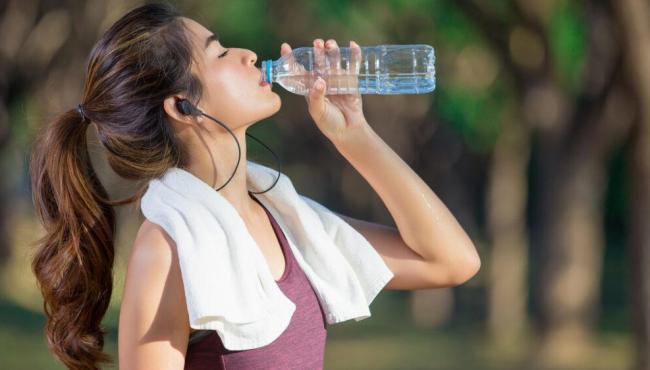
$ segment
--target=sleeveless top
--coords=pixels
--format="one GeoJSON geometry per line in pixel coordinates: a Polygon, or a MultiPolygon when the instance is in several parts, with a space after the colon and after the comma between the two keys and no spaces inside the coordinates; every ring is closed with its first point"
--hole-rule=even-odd
{"type": "Polygon", "coordinates": [[[198,330],[190,335],[185,358],[184,370],[271,369],[323,369],[325,346],[327,331],[327,325],[324,312],[312,287],[305,274],[295,259],[284,234],[269,211],[251,194],[252,198],[264,209],[272,225],[275,234],[281,246],[285,261],[285,268],[283,274],[276,282],[281,290],[296,306],[290,322],[284,332],[270,344],[254,349],[233,351],[226,349],[216,331],[212,330],[198,330]]]}

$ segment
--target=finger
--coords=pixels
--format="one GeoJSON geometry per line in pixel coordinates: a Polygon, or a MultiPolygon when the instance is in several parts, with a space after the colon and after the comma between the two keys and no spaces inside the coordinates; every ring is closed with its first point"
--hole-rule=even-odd
{"type": "Polygon", "coordinates": [[[294,56],[292,52],[292,49],[288,43],[284,42],[281,45],[281,55],[283,56],[288,55],[288,59],[287,57],[286,62],[290,67],[290,70],[294,72],[300,71],[304,71],[304,67],[300,64],[295,62],[295,60],[294,56]]]}
{"type": "Polygon", "coordinates": [[[350,63],[348,69],[348,73],[354,77],[351,82],[352,82],[351,87],[354,91],[358,89],[360,66],[362,57],[361,48],[356,42],[351,40],[350,43],[350,63]]]}
{"type": "Polygon", "coordinates": [[[328,39],[325,44],[330,71],[333,74],[338,74],[340,71],[340,51],[336,41],[332,39],[328,39]]]}
{"type": "Polygon", "coordinates": [[[324,43],[322,39],[315,39],[313,43],[314,45],[313,49],[314,53],[314,64],[315,72],[319,75],[325,72],[326,66],[326,62],[324,50],[324,43]]]}
{"type": "Polygon", "coordinates": [[[310,90],[308,97],[308,108],[309,112],[314,119],[321,117],[324,111],[325,103],[324,98],[326,86],[325,81],[319,76],[310,90]]]}
{"type": "Polygon", "coordinates": [[[350,53],[351,51],[349,70],[351,73],[358,74],[360,70],[361,56],[361,49],[359,45],[355,42],[354,41],[350,41],[350,53]]]}
{"type": "Polygon", "coordinates": [[[288,43],[284,42],[281,45],[281,55],[283,56],[288,55],[287,62],[291,62],[292,65],[294,60],[294,57],[292,53],[292,49],[289,45],[288,43]]]}
{"type": "Polygon", "coordinates": [[[281,45],[281,54],[282,56],[288,54],[292,52],[292,49],[288,43],[284,42],[281,45]]]}

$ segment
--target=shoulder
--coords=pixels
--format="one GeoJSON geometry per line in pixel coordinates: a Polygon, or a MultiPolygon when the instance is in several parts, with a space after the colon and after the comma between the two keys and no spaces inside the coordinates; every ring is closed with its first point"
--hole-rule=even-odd
{"type": "Polygon", "coordinates": [[[135,348],[153,347],[162,340],[177,349],[186,347],[189,334],[189,322],[181,275],[174,241],[169,236],[162,227],[145,219],[138,231],[129,256],[120,311],[119,334],[119,346],[126,353],[139,353],[135,348]]]}
{"type": "Polygon", "coordinates": [[[157,268],[157,267],[169,269],[172,264],[176,254],[176,247],[173,240],[162,227],[146,219],[141,225],[136,235],[129,258],[129,265],[135,265],[134,268],[138,265],[146,265],[148,269],[157,268]],[[143,262],[158,262],[152,266],[148,263],[144,264],[143,262]]]}
{"type": "Polygon", "coordinates": [[[165,281],[173,283],[169,288],[174,288],[179,285],[173,280],[180,277],[180,272],[176,250],[176,246],[173,240],[162,227],[145,219],[138,231],[130,252],[127,269],[126,283],[135,288],[163,289],[165,281]]]}
{"type": "Polygon", "coordinates": [[[165,303],[161,301],[185,301],[180,269],[175,242],[162,227],[145,219],[138,231],[129,256],[125,281],[125,294],[132,293],[145,294],[157,299],[157,303],[165,303]],[[126,288],[132,288],[127,292],[126,288]]]}

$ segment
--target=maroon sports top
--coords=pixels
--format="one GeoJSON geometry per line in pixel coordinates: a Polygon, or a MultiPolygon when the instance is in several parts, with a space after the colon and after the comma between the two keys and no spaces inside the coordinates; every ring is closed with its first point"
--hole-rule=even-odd
{"type": "Polygon", "coordinates": [[[283,251],[285,262],[285,268],[282,276],[276,282],[281,290],[296,306],[288,326],[281,335],[272,342],[262,347],[246,350],[227,350],[215,330],[201,330],[191,333],[186,353],[184,370],[188,370],[281,369],[285,370],[294,369],[306,370],[323,368],[327,326],[324,312],[310,283],[294,257],[285,236],[269,211],[251,194],[252,198],[260,204],[268,216],[283,251]]]}

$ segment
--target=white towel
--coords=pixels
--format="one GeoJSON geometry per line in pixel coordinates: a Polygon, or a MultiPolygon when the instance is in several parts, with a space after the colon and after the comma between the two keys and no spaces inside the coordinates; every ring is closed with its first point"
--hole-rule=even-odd
{"type": "MultiPolygon", "coordinates": [[[[222,195],[200,179],[184,169],[172,167],[159,179],[151,180],[148,188],[141,200],[141,210],[147,219],[161,226],[176,243],[191,328],[216,330],[226,348],[232,350],[241,350],[255,348],[269,344],[286,330],[296,306],[281,290],[272,275],[265,258],[236,209],[222,195]]],[[[394,275],[381,257],[363,236],[329,209],[309,198],[297,193],[291,181],[284,173],[270,191],[254,195],[267,208],[283,231],[295,258],[313,287],[325,313],[327,324],[339,323],[353,318],[358,321],[371,316],[369,306],[378,293],[394,275]]],[[[273,183],[278,171],[247,160],[248,190],[261,192],[273,183]]]]}

